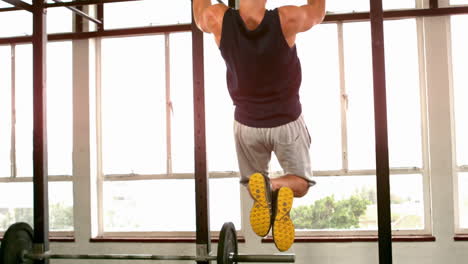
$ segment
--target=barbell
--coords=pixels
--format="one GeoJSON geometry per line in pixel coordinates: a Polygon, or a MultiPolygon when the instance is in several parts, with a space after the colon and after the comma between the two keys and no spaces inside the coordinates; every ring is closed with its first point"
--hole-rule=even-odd
{"type": "Polygon", "coordinates": [[[33,260],[56,259],[79,259],[108,260],[162,260],[169,261],[173,260],[200,261],[217,261],[218,264],[231,264],[239,262],[278,262],[291,263],[295,262],[295,254],[289,254],[258,255],[244,254],[238,254],[237,236],[234,224],[230,222],[225,222],[220,232],[217,255],[199,256],[167,255],[133,254],[54,254],[49,251],[44,253],[37,253],[33,252],[33,231],[30,225],[26,223],[16,223],[9,227],[2,241],[0,251],[0,264],[31,264],[33,260]]]}

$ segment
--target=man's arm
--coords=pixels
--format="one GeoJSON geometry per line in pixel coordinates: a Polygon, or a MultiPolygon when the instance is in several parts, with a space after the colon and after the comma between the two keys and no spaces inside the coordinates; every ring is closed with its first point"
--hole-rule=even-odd
{"type": "Polygon", "coordinates": [[[295,34],[306,31],[313,27],[314,25],[319,24],[323,21],[325,14],[325,0],[308,0],[308,4],[301,6],[284,6],[279,8],[279,13],[284,36],[288,40],[295,38],[295,34]]]}
{"type": "Polygon", "coordinates": [[[212,5],[210,0],[193,0],[193,10],[195,22],[198,28],[204,32],[209,33],[213,33],[216,38],[220,37],[222,26],[222,22],[224,14],[228,7],[224,4],[220,4],[212,5]]]}

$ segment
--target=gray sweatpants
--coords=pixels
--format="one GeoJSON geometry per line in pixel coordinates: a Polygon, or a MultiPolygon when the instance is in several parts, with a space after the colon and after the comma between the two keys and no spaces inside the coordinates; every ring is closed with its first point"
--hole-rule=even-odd
{"type": "Polygon", "coordinates": [[[241,184],[247,184],[250,176],[254,173],[261,173],[268,176],[269,170],[269,164],[272,152],[274,152],[283,170],[285,175],[295,175],[303,178],[308,181],[310,186],[316,185],[312,178],[312,174],[309,151],[311,142],[310,136],[302,115],[296,120],[281,126],[270,128],[258,128],[246,126],[234,120],[234,133],[238,160],[241,177],[241,184]]]}

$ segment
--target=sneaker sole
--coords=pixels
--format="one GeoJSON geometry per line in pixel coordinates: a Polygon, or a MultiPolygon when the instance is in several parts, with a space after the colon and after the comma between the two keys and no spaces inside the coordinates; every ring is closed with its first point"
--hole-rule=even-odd
{"type": "Polygon", "coordinates": [[[289,213],[292,207],[294,195],[291,189],[286,187],[284,187],[279,190],[277,204],[277,209],[275,218],[273,226],[273,236],[274,242],[279,251],[286,251],[291,247],[294,242],[295,234],[295,228],[293,223],[289,215],[289,213]]]}
{"type": "Polygon", "coordinates": [[[254,200],[253,206],[250,212],[250,223],[253,230],[258,236],[263,237],[267,235],[270,229],[271,225],[271,210],[267,200],[266,185],[264,177],[259,173],[255,173],[249,178],[248,188],[251,196],[254,200]]]}

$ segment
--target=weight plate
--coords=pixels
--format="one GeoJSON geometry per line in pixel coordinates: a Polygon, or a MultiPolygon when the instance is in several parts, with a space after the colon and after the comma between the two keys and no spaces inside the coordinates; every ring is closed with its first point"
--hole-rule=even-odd
{"type": "Polygon", "coordinates": [[[226,222],[222,227],[220,234],[217,253],[217,264],[232,264],[238,262],[232,262],[234,261],[228,257],[233,254],[235,257],[238,253],[237,235],[235,227],[232,222],[226,222]]]}
{"type": "Polygon", "coordinates": [[[8,228],[1,243],[0,254],[0,264],[31,264],[33,260],[26,260],[22,261],[22,254],[24,251],[31,252],[33,244],[33,231],[31,227],[26,223],[16,223],[8,228]]]}

